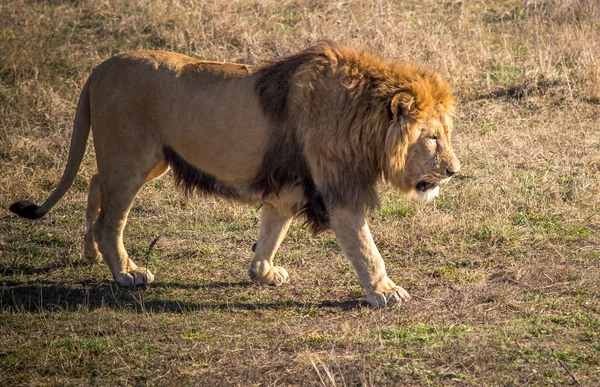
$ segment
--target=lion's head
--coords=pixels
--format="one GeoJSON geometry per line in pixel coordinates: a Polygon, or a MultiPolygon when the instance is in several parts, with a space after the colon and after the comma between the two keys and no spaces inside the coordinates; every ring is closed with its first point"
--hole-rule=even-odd
{"type": "Polygon", "coordinates": [[[423,200],[431,200],[439,194],[440,185],[447,183],[460,169],[460,164],[454,152],[451,140],[453,100],[452,93],[449,87],[437,74],[412,68],[412,77],[403,77],[410,82],[389,97],[389,115],[391,119],[386,138],[385,164],[384,175],[386,180],[406,193],[414,193],[423,200]]]}

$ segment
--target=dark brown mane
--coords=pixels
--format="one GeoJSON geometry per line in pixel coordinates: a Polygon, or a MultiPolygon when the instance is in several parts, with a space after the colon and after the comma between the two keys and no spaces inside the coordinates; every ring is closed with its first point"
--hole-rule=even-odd
{"type": "Polygon", "coordinates": [[[277,61],[274,61],[262,67],[258,71],[258,80],[256,86],[256,90],[259,97],[260,103],[265,113],[277,122],[281,122],[284,119],[291,83],[297,70],[304,65],[309,64],[317,58],[328,59],[325,51],[325,47],[336,46],[334,42],[324,41],[319,44],[308,48],[298,53],[277,61]]]}
{"type": "Polygon", "coordinates": [[[263,193],[264,198],[273,193],[277,194],[286,187],[301,186],[303,190],[306,203],[298,210],[298,215],[306,215],[306,222],[313,232],[317,233],[329,228],[329,215],[322,197],[316,188],[308,167],[307,162],[296,136],[296,128],[286,123],[286,118],[288,105],[288,98],[295,73],[304,65],[308,64],[318,57],[325,58],[319,46],[315,46],[281,60],[273,62],[259,69],[256,89],[261,106],[266,115],[271,118],[273,124],[269,143],[264,154],[262,164],[258,174],[252,185],[252,189],[263,193]]]}

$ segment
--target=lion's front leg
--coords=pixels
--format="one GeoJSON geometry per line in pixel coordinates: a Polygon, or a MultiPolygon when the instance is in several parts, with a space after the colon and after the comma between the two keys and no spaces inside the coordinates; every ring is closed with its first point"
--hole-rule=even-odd
{"type": "Polygon", "coordinates": [[[273,259],[277,250],[282,242],[293,219],[292,215],[280,213],[272,204],[265,203],[261,210],[261,218],[258,239],[254,251],[254,257],[251,263],[248,271],[250,279],[257,284],[277,286],[281,285],[289,280],[289,276],[286,270],[282,267],[273,265],[273,259]]]}
{"type": "Polygon", "coordinates": [[[338,208],[331,211],[331,226],[340,243],[343,253],[352,264],[358,277],[360,283],[367,293],[367,302],[374,307],[381,307],[390,306],[408,301],[410,297],[406,290],[396,285],[387,275],[384,262],[374,243],[367,223],[365,213],[338,208]]]}

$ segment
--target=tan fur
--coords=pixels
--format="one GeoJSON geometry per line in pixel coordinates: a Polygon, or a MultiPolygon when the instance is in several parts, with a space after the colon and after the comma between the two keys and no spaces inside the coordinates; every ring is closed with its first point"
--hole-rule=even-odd
{"type": "Polygon", "coordinates": [[[129,260],[122,241],[122,234],[132,202],[143,184],[173,168],[178,182],[191,192],[195,188],[205,193],[223,195],[242,202],[263,203],[258,241],[249,272],[251,279],[259,284],[280,285],[290,278],[284,268],[273,266],[273,258],[294,216],[303,213],[316,231],[331,226],[367,294],[367,300],[374,306],[392,305],[409,299],[408,293],[388,279],[383,261],[373,242],[366,220],[369,212],[377,205],[376,183],[386,181],[407,193],[416,193],[429,200],[459,167],[450,142],[453,100],[451,91],[438,75],[410,65],[384,63],[370,55],[330,43],[324,43],[262,68],[196,60],[179,54],[162,52],[139,52],[124,54],[104,62],[94,70],[82,92],[77,111],[70,153],[64,175],[53,195],[40,208],[23,200],[10,207],[14,212],[33,218],[42,216],[61,198],[72,183],[80,164],[91,123],[99,173],[91,179],[88,201],[85,255],[93,262],[104,259],[119,285],[130,286],[152,282],[153,274],[129,260]]]}

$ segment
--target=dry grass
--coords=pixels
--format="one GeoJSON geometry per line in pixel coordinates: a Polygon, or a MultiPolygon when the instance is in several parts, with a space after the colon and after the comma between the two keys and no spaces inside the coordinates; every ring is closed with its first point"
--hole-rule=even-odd
{"type": "Polygon", "coordinates": [[[600,384],[600,83],[600,6],[593,0],[457,2],[419,1],[258,1],[16,1],[0,3],[0,202],[3,208],[0,220],[0,378],[5,385],[78,384],[353,385],[532,385],[600,384]],[[295,223],[277,258],[293,276],[290,286],[275,289],[250,286],[245,276],[257,225],[257,209],[196,198],[186,201],[167,177],[141,190],[126,231],[126,246],[137,261],[148,259],[158,281],[145,291],[116,289],[105,265],[87,266],[82,255],[86,185],[95,168],[92,148],[71,191],[47,217],[34,223],[16,218],[4,210],[11,201],[27,197],[40,201],[55,187],[64,167],[77,95],[92,67],[118,52],[139,49],[168,49],[207,59],[255,63],[295,51],[323,37],[372,50],[387,59],[415,61],[442,72],[456,88],[459,101],[454,144],[464,166],[461,173],[433,204],[409,202],[382,186],[382,207],[372,218],[372,230],[392,276],[414,295],[413,302],[397,310],[372,310],[361,301],[365,297],[331,233],[314,238],[295,223]],[[148,246],[157,235],[163,235],[147,258],[148,246]]]}

